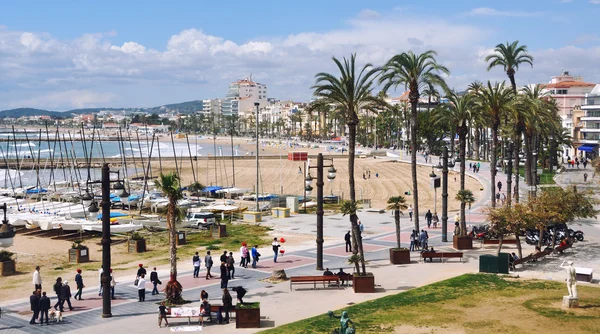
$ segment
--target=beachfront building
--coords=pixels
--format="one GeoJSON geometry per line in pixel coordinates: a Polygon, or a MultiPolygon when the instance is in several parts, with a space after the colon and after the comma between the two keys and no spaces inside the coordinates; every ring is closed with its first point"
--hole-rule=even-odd
{"type": "Polygon", "coordinates": [[[593,83],[585,82],[581,76],[573,76],[567,71],[563,71],[561,75],[553,76],[548,84],[542,84],[543,88],[542,93],[546,93],[556,101],[559,109],[559,116],[561,117],[564,128],[568,129],[570,134],[573,139],[573,147],[563,147],[563,152],[564,156],[571,156],[577,153],[574,150],[582,144],[580,140],[584,132],[581,132],[581,137],[578,131],[581,127],[573,113],[577,110],[580,110],[580,106],[585,105],[586,94],[590,94],[598,85],[593,83]]]}
{"type": "Polygon", "coordinates": [[[202,101],[202,111],[200,111],[204,114],[220,114],[222,110],[222,100],[217,98],[213,99],[206,99],[202,101]]]}
{"type": "Polygon", "coordinates": [[[593,158],[598,157],[600,140],[600,85],[597,85],[590,93],[585,95],[584,104],[574,110],[574,136],[573,140],[576,151],[575,156],[584,156],[588,158],[593,158]]]}
{"type": "Polygon", "coordinates": [[[244,79],[233,82],[229,85],[229,90],[222,102],[221,109],[222,114],[226,116],[233,115],[239,115],[240,117],[244,117],[252,113],[255,109],[254,103],[256,102],[260,103],[260,107],[263,108],[267,106],[267,86],[253,81],[252,81],[251,77],[248,79],[244,79]]]}

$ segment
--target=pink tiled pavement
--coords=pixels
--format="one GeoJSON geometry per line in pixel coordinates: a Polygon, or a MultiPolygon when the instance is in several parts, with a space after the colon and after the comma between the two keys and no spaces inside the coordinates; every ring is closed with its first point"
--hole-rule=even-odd
{"type": "MultiPolygon", "coordinates": [[[[344,257],[348,256],[352,253],[347,253],[345,249],[345,246],[337,246],[339,247],[335,247],[324,249],[323,253],[327,255],[339,256],[344,257]]],[[[380,250],[389,248],[389,246],[384,246],[376,245],[365,243],[363,243],[363,250],[365,253],[370,252],[378,251],[380,250]]]]}
{"type": "MultiPolygon", "coordinates": [[[[272,258],[266,258],[258,262],[256,270],[267,273],[271,273],[275,270],[289,269],[303,266],[316,263],[316,259],[300,256],[292,255],[288,255],[284,254],[283,256],[279,255],[276,263],[274,263],[272,258]]],[[[249,265],[247,269],[252,269],[249,265]]]]}

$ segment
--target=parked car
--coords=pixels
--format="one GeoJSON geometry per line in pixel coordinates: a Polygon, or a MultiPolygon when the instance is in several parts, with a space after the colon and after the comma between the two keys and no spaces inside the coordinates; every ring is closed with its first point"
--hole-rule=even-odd
{"type": "Polygon", "coordinates": [[[186,215],[186,220],[184,224],[186,226],[190,226],[195,227],[201,229],[209,229],[212,225],[216,223],[216,218],[214,213],[208,212],[189,212],[187,216],[186,215]]]}

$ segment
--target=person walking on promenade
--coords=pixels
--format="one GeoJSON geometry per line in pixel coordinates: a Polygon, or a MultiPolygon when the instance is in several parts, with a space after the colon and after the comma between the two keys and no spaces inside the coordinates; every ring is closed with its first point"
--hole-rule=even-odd
{"type": "Polygon", "coordinates": [[[225,262],[226,264],[227,256],[227,251],[225,250],[223,254],[220,257],[220,262],[225,262]]]}
{"type": "Polygon", "coordinates": [[[409,251],[414,251],[415,249],[415,236],[416,232],[417,231],[413,230],[410,236],[410,246],[409,251]]]}
{"type": "Polygon", "coordinates": [[[213,265],[213,261],[212,259],[211,252],[209,251],[207,251],[207,255],[205,256],[205,260],[206,272],[206,279],[212,278],[211,272],[210,272],[213,265]]]}
{"type": "Polygon", "coordinates": [[[115,300],[115,288],[117,283],[115,279],[115,277],[113,273],[113,269],[111,267],[110,272],[110,282],[111,290],[110,288],[111,298],[113,300],[115,300]]]}
{"type": "Polygon", "coordinates": [[[33,273],[33,281],[34,289],[37,290],[42,290],[42,280],[40,272],[40,266],[36,266],[35,269],[35,271],[33,273]]]}
{"type": "Polygon", "coordinates": [[[45,290],[43,293],[42,291],[42,296],[39,301],[40,322],[40,325],[43,325],[44,319],[45,317],[46,325],[49,325],[48,312],[51,307],[51,302],[49,297],[47,297],[45,290]]]}
{"type": "Polygon", "coordinates": [[[74,310],[73,309],[70,299],[72,295],[71,292],[70,287],[68,283],[68,280],[65,280],[61,288],[61,292],[60,297],[61,303],[60,307],[61,311],[65,308],[63,306],[65,301],[66,301],[70,311],[74,310]]]}
{"type": "Polygon", "coordinates": [[[60,308],[61,313],[63,311],[63,307],[61,301],[62,277],[58,277],[56,280],[56,282],[53,287],[54,291],[56,294],[57,298],[57,302],[54,306],[54,309],[57,310],[60,308]]]}
{"type": "Polygon", "coordinates": [[[280,245],[276,237],[275,237],[272,243],[272,249],[274,253],[274,264],[275,262],[276,264],[279,251],[280,245]]]}
{"type": "Polygon", "coordinates": [[[498,181],[497,184],[498,190],[500,193],[502,189],[502,185],[503,185],[501,181],[498,181]]]}
{"type": "Polygon", "coordinates": [[[430,210],[429,209],[425,215],[425,217],[427,224],[428,228],[431,228],[432,220],[433,216],[430,210]]]}
{"type": "Polygon", "coordinates": [[[33,314],[29,324],[37,324],[36,321],[38,319],[39,313],[39,305],[40,297],[38,294],[38,290],[34,290],[31,296],[30,297],[30,307],[33,314]]]}
{"type": "Polygon", "coordinates": [[[138,278],[142,275],[147,275],[147,271],[146,270],[143,266],[143,264],[138,264],[139,268],[137,272],[137,276],[138,278]]]}
{"type": "Polygon", "coordinates": [[[138,292],[139,302],[144,302],[145,300],[145,286],[146,282],[145,278],[145,274],[141,274],[138,280],[138,284],[137,286],[138,292]]]}
{"type": "Polygon", "coordinates": [[[82,297],[82,290],[84,287],[82,275],[81,276],[82,271],[81,269],[77,269],[77,273],[75,277],[75,281],[77,290],[76,296],[75,294],[74,299],[77,300],[82,300],[81,295],[82,297]],[[79,295],[79,299],[78,298],[79,295]]]}
{"type": "Polygon", "coordinates": [[[162,283],[159,279],[156,267],[154,267],[153,270],[150,275],[150,280],[153,285],[152,295],[160,294],[156,286],[162,283]]]}
{"type": "Polygon", "coordinates": [[[351,239],[351,235],[349,230],[345,235],[344,237],[345,241],[346,252],[351,252],[352,250],[351,239]]]}
{"type": "Polygon", "coordinates": [[[199,273],[201,262],[198,252],[195,252],[195,254],[192,259],[194,269],[193,276],[194,278],[198,278],[199,277],[199,273]]]}
{"type": "Polygon", "coordinates": [[[257,249],[258,245],[254,245],[252,248],[251,252],[252,254],[252,268],[256,268],[259,260],[260,255],[261,256],[257,249]]]}
{"type": "Polygon", "coordinates": [[[159,316],[158,323],[160,329],[162,326],[162,321],[164,318],[167,328],[169,325],[166,314],[166,309],[165,302],[163,301],[158,308],[159,312],[159,316]]]}
{"type": "Polygon", "coordinates": [[[230,252],[228,257],[227,258],[227,262],[226,262],[228,270],[228,275],[229,279],[234,279],[235,270],[234,263],[235,265],[235,260],[232,252],[230,252]]]}
{"type": "Polygon", "coordinates": [[[222,290],[223,288],[227,288],[228,280],[228,273],[227,266],[225,262],[221,262],[220,269],[221,286],[222,290]]]}
{"type": "Polygon", "coordinates": [[[412,205],[409,205],[408,210],[410,221],[412,221],[413,214],[413,210],[412,205]]]}
{"type": "Polygon", "coordinates": [[[98,296],[102,296],[103,292],[102,280],[101,280],[103,272],[103,268],[102,267],[98,270],[99,274],[99,289],[98,296]]]}
{"type": "Polygon", "coordinates": [[[240,265],[242,267],[247,268],[248,263],[247,259],[249,258],[249,251],[245,242],[242,242],[242,246],[240,248],[240,258],[241,256],[240,265]]]}

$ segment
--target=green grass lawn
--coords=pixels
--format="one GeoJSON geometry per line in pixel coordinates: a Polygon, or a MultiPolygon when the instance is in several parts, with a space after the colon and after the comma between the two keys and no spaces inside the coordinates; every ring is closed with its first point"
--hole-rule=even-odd
{"type": "MultiPolygon", "coordinates": [[[[544,169],[542,174],[541,175],[537,174],[540,178],[540,185],[552,184],[556,184],[553,178],[555,176],[556,172],[554,170],[551,174],[548,169],[544,169]]],[[[524,168],[520,168],[519,171],[519,175],[524,178],[525,172],[524,168]]]]}
{"type": "MultiPolygon", "coordinates": [[[[409,333],[437,333],[452,332],[481,333],[525,333],[542,330],[543,333],[600,333],[600,288],[579,284],[580,309],[561,310],[562,296],[566,294],[566,285],[561,282],[516,279],[486,274],[468,274],[397,294],[350,306],[345,309],[355,324],[358,333],[379,333],[388,332],[409,333]]],[[[330,318],[325,314],[278,327],[261,333],[329,333],[339,325],[339,320],[330,318]]],[[[334,314],[339,315],[342,310],[337,310],[334,314]]]]}

